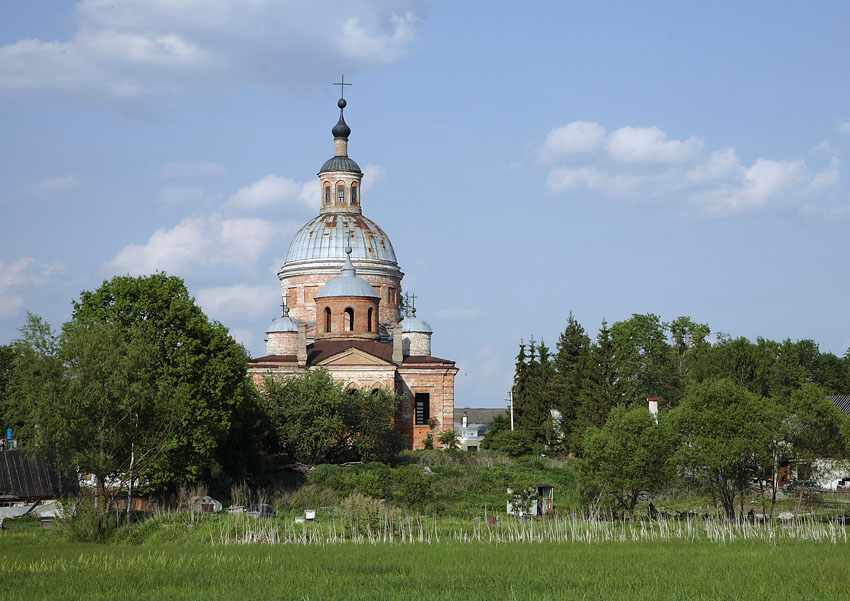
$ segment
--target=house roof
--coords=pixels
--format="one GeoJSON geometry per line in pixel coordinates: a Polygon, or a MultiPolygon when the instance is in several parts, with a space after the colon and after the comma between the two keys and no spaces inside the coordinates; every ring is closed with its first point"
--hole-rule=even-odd
{"type": "Polygon", "coordinates": [[[842,411],[846,414],[850,415],[850,395],[839,395],[830,397],[830,399],[834,405],[835,405],[842,411]]]}
{"type": "Polygon", "coordinates": [[[57,474],[45,460],[37,455],[25,452],[18,449],[0,451],[0,499],[15,500],[56,497],[60,495],[62,491],[60,480],[57,474]]]}
{"type": "Polygon", "coordinates": [[[502,408],[459,408],[455,407],[454,412],[454,423],[462,423],[462,417],[465,412],[468,414],[468,422],[471,424],[490,424],[497,415],[507,416],[506,409],[502,408]]]}

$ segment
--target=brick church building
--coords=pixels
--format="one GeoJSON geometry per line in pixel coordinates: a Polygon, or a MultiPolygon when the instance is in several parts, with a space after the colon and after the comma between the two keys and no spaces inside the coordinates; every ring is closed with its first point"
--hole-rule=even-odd
{"type": "Polygon", "coordinates": [[[361,182],[363,174],[357,163],[348,156],[348,139],[351,132],[342,115],[347,102],[342,97],[338,102],[341,117],[332,130],[334,141],[334,156],[325,162],[318,174],[321,184],[321,208],[318,215],[303,226],[292,239],[285,262],[278,274],[282,285],[283,315],[272,322],[266,333],[266,356],[249,360],[248,370],[257,385],[267,376],[287,376],[325,367],[336,381],[359,388],[382,388],[395,390],[403,396],[395,426],[407,437],[409,448],[422,448],[425,435],[433,429],[434,439],[440,431],[453,429],[455,362],[431,356],[432,328],[415,314],[415,308],[402,311],[401,281],[404,275],[398,265],[390,239],[381,228],[362,214],[361,182]]]}

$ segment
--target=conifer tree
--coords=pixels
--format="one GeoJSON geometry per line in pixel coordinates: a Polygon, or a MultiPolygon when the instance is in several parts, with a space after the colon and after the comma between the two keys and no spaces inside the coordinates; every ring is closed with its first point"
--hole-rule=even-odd
{"type": "Polygon", "coordinates": [[[607,322],[603,319],[595,344],[585,358],[582,368],[582,380],[579,392],[575,418],[571,427],[570,446],[576,452],[581,452],[585,431],[590,426],[601,427],[605,422],[612,408],[622,401],[623,396],[622,385],[617,374],[617,359],[615,353],[615,348],[607,322]]]}
{"type": "Polygon", "coordinates": [[[566,329],[561,334],[557,343],[557,352],[553,360],[554,372],[553,392],[555,408],[561,413],[564,434],[568,437],[571,428],[575,421],[579,395],[584,378],[583,369],[586,364],[591,345],[590,340],[581,324],[576,320],[572,311],[569,311],[566,329]]]}

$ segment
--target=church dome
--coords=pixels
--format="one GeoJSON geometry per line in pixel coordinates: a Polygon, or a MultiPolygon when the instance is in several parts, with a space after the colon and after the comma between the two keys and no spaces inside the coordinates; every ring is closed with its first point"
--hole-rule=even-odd
{"type": "MultiPolygon", "coordinates": [[[[355,268],[351,262],[349,257],[347,257],[342,267],[340,276],[329,281],[323,286],[315,297],[316,299],[332,297],[354,297],[373,298],[380,299],[380,295],[376,291],[368,282],[361,278],[357,277],[355,268]]],[[[346,252],[350,255],[352,249],[347,247],[346,252]]]]}
{"type": "Polygon", "coordinates": [[[349,213],[344,214],[334,213],[325,213],[316,217],[303,226],[291,240],[285,263],[315,259],[342,259],[345,255],[345,249],[348,244],[352,248],[352,258],[369,259],[397,263],[391,241],[380,227],[369,219],[359,214],[349,213]]]}
{"type": "Polygon", "coordinates": [[[421,319],[416,317],[415,314],[404,318],[400,323],[401,324],[403,333],[410,333],[414,332],[419,333],[433,333],[432,329],[428,323],[421,319]]]}
{"type": "Polygon", "coordinates": [[[362,172],[359,166],[354,160],[347,156],[334,156],[325,162],[319,172],[320,174],[325,172],[334,171],[349,171],[357,173],[362,173],[362,172]]]}

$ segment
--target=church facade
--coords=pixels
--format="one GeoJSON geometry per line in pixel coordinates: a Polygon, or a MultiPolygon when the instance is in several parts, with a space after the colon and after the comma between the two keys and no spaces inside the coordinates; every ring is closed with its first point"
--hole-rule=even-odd
{"type": "Polygon", "coordinates": [[[321,207],[318,216],[309,221],[292,238],[284,264],[277,275],[281,282],[283,315],[273,320],[266,333],[266,356],[249,360],[248,371],[257,386],[267,377],[288,377],[311,369],[326,368],[335,381],[358,388],[396,390],[403,398],[395,419],[396,427],[406,436],[409,448],[422,448],[428,432],[436,439],[439,432],[453,429],[455,363],[431,355],[432,328],[415,314],[415,308],[402,310],[402,274],[389,238],[379,226],[363,215],[361,189],[363,174],[357,163],[348,156],[348,141],[351,131],[344,119],[345,99],[339,98],[340,119],[332,129],[335,155],[324,163],[318,174],[321,185],[321,207]]]}

